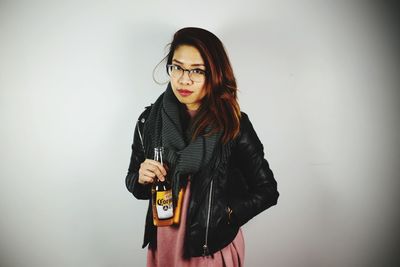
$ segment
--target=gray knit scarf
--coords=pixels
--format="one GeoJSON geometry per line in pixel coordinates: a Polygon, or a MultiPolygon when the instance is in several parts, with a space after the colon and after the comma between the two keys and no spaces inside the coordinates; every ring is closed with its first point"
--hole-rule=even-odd
{"type": "MultiPolygon", "coordinates": [[[[212,156],[217,143],[220,139],[221,133],[219,132],[206,137],[200,134],[195,140],[191,141],[192,131],[190,126],[186,131],[182,126],[180,111],[182,105],[175,96],[169,83],[165,91],[156,101],[153,105],[144,128],[145,136],[151,136],[151,143],[152,147],[163,146],[165,159],[169,168],[169,173],[172,183],[173,195],[174,203],[176,203],[178,193],[180,188],[186,184],[186,180],[181,177],[186,177],[197,173],[200,169],[208,164],[212,156]]],[[[203,134],[207,133],[212,129],[209,125],[203,134]]]]}

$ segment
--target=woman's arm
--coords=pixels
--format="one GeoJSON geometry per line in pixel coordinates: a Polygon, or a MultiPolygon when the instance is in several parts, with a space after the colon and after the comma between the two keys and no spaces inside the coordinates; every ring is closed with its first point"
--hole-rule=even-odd
{"type": "Polygon", "coordinates": [[[236,221],[237,224],[242,225],[255,216],[266,209],[276,204],[279,194],[276,181],[267,161],[264,157],[264,153],[263,146],[258,137],[248,117],[245,113],[242,113],[241,126],[241,131],[237,139],[236,147],[233,152],[234,152],[236,160],[235,161],[241,173],[248,188],[247,192],[243,198],[233,198],[230,200],[231,216],[232,221],[236,221]]]}
{"type": "Polygon", "coordinates": [[[143,112],[136,125],[134,133],[133,143],[131,147],[132,149],[128,171],[125,181],[127,189],[138,199],[149,199],[151,196],[151,184],[142,185],[138,181],[140,165],[145,159],[141,137],[142,137],[143,131],[139,129],[141,123],[142,125],[141,119],[143,116],[143,112]]]}

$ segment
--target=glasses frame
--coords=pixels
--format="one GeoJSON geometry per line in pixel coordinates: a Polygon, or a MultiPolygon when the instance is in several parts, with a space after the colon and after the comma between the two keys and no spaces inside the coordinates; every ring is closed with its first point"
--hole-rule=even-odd
{"type": "Polygon", "coordinates": [[[170,73],[169,72],[170,67],[174,66],[178,67],[183,70],[182,74],[179,78],[178,76],[177,79],[181,79],[186,71],[188,72],[188,76],[191,81],[194,82],[200,82],[202,81],[197,81],[193,80],[191,76],[193,72],[195,70],[203,72],[204,78],[206,78],[207,72],[206,70],[198,69],[199,68],[191,69],[186,69],[181,67],[181,66],[174,64],[169,64],[165,67],[167,68],[167,72],[170,77],[172,77],[170,73]]]}

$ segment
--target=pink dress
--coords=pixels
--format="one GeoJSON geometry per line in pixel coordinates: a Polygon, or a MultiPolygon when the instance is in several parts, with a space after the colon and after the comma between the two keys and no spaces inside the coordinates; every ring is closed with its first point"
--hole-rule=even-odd
{"type": "Polygon", "coordinates": [[[169,226],[163,227],[158,227],[157,232],[157,249],[153,250],[148,247],[147,258],[147,267],[201,267],[205,266],[210,267],[242,267],[244,264],[244,237],[240,228],[236,237],[230,244],[214,254],[214,257],[209,256],[205,257],[193,257],[189,259],[183,258],[183,246],[186,223],[186,218],[190,196],[190,180],[186,187],[182,207],[181,221],[178,228],[169,226]]]}

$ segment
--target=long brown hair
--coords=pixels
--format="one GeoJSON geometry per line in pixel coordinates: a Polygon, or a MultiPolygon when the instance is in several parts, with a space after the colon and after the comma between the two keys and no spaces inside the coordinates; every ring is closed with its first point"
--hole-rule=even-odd
{"type": "Polygon", "coordinates": [[[207,126],[211,125],[212,131],[206,134],[208,135],[218,131],[222,131],[222,142],[226,143],[230,140],[234,139],[239,133],[240,127],[240,108],[237,99],[237,85],[229,59],[222,43],[217,36],[203,28],[187,27],[179,30],[174,34],[167,57],[167,64],[171,64],[174,52],[180,45],[189,45],[198,49],[204,61],[207,72],[206,76],[205,87],[206,93],[202,101],[193,126],[193,139],[204,132],[207,126]]]}

